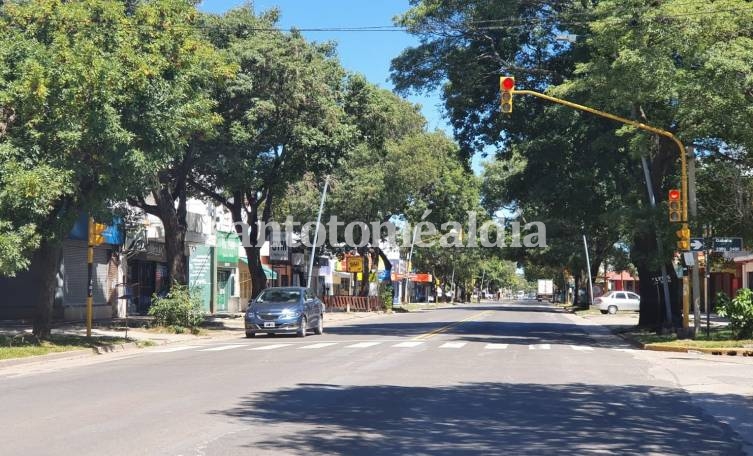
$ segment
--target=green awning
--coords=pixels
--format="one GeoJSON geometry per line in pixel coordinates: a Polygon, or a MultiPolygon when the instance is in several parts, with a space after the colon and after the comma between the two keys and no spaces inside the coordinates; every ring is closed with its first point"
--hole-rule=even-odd
{"type": "MultiPolygon", "coordinates": [[[[276,280],[278,276],[278,274],[272,269],[267,266],[263,265],[262,266],[263,270],[267,279],[276,280]]],[[[247,258],[241,256],[240,260],[245,263],[248,264],[248,262],[247,258]]]]}

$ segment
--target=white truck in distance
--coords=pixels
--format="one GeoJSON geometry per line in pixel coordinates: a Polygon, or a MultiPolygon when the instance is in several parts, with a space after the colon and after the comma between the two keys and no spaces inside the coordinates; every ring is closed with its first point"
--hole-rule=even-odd
{"type": "Polygon", "coordinates": [[[538,282],[537,294],[536,296],[539,303],[545,299],[553,303],[554,296],[553,280],[547,279],[539,279],[538,282]]]}

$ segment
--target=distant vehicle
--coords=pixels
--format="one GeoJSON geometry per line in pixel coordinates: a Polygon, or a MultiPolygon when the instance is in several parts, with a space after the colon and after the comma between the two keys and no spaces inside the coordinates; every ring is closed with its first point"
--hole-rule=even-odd
{"type": "Polygon", "coordinates": [[[640,296],[633,292],[619,291],[613,291],[594,300],[594,305],[600,310],[602,314],[614,314],[618,311],[622,310],[627,311],[640,311],[640,296]]]}
{"type": "Polygon", "coordinates": [[[551,302],[555,301],[554,300],[554,291],[553,280],[549,279],[539,279],[538,284],[536,297],[539,302],[543,301],[545,299],[551,302]]]}
{"type": "Polygon", "coordinates": [[[520,299],[524,299],[525,295],[525,292],[521,290],[519,290],[516,295],[516,298],[520,300],[520,299]]]}
{"type": "Polygon", "coordinates": [[[245,317],[245,329],[246,337],[254,337],[257,333],[278,334],[296,334],[300,337],[305,337],[309,329],[313,329],[315,334],[323,334],[323,315],[325,311],[325,306],[314,294],[310,289],[303,287],[275,287],[266,289],[255,299],[250,301],[245,317]]]}

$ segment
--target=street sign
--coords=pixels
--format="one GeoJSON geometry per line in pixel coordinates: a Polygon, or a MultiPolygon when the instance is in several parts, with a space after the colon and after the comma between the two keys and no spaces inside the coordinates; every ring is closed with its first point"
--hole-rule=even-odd
{"type": "Polygon", "coordinates": [[[715,252],[735,252],[742,251],[742,238],[738,237],[713,237],[713,243],[712,250],[715,252]]]}
{"type": "Polygon", "coordinates": [[[702,238],[691,238],[690,245],[691,251],[702,251],[704,247],[704,239],[702,238]]]}

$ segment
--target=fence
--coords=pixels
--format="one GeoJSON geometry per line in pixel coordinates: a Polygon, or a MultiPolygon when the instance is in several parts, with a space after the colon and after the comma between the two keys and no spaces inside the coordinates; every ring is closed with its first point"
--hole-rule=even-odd
{"type": "Polygon", "coordinates": [[[383,304],[381,298],[377,296],[361,297],[363,296],[324,296],[323,299],[327,311],[355,311],[366,312],[383,310],[383,304]]]}

